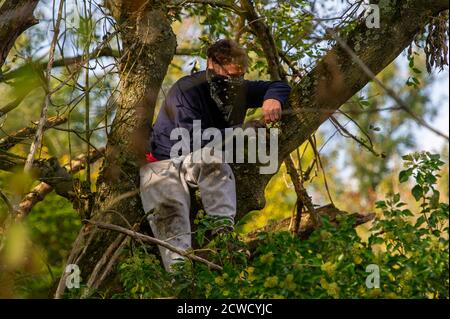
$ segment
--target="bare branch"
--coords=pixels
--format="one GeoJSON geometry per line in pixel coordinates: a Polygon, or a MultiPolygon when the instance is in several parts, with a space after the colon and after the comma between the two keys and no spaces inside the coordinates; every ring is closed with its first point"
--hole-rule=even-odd
{"type": "Polygon", "coordinates": [[[245,16],[248,22],[248,27],[256,34],[264,52],[266,59],[268,63],[268,72],[272,80],[286,79],[285,78],[286,75],[280,63],[280,59],[276,45],[272,35],[269,28],[257,13],[251,1],[249,0],[241,0],[240,2],[242,7],[244,11],[243,15],[245,16]]]}
{"type": "MultiPolygon", "coordinates": [[[[306,206],[311,216],[314,228],[320,227],[322,223],[320,217],[316,211],[310,197],[307,192],[302,183],[299,175],[296,169],[291,157],[290,156],[285,159],[286,168],[289,174],[294,185],[295,190],[298,198],[301,203],[306,206]]],[[[300,224],[300,218],[299,221],[300,224]]]]}
{"type": "MultiPolygon", "coordinates": [[[[112,256],[116,254],[117,251],[119,251],[119,247],[124,247],[121,245],[125,242],[126,235],[122,233],[117,236],[117,237],[108,247],[103,255],[96,264],[87,281],[87,289],[85,289],[80,298],[85,298],[88,296],[90,289],[97,289],[100,285],[102,281],[98,277],[100,272],[105,265],[110,261],[112,256]]],[[[136,230],[134,227],[132,231],[136,230]]]]}
{"type": "Polygon", "coordinates": [[[394,99],[397,104],[420,125],[426,128],[442,138],[449,140],[449,136],[446,135],[438,130],[434,128],[414,113],[398,95],[391,88],[387,87],[384,83],[380,81],[372,71],[359,57],[349,46],[342,38],[337,35],[338,34],[329,28],[329,31],[333,37],[345,51],[349,55],[368,77],[380,86],[390,97],[394,99]]]}
{"type": "Polygon", "coordinates": [[[0,190],[0,197],[5,203],[7,207],[10,214],[12,214],[14,211],[13,207],[10,201],[6,195],[5,195],[1,189],[0,190]]]}
{"type": "Polygon", "coordinates": [[[375,156],[378,157],[382,157],[380,158],[386,157],[382,154],[380,154],[374,150],[373,145],[368,145],[361,139],[349,132],[334,116],[330,116],[330,120],[331,122],[338,130],[344,137],[348,137],[351,138],[370,152],[375,156]]]}
{"type": "MultiPolygon", "coordinates": [[[[337,216],[343,216],[343,215],[352,217],[355,219],[353,227],[366,223],[372,220],[376,217],[375,213],[353,213],[342,211],[337,208],[332,204],[327,205],[316,208],[317,213],[321,216],[328,216],[330,223],[337,225],[337,216]]],[[[263,227],[255,230],[251,232],[246,235],[250,242],[250,247],[255,246],[251,243],[258,239],[257,238],[259,233],[264,232],[271,232],[276,231],[287,230],[290,223],[290,216],[280,221],[263,227]]],[[[300,238],[305,239],[313,232],[315,228],[310,216],[307,215],[306,218],[302,218],[300,229],[298,235],[300,238]]]]}
{"type": "Polygon", "coordinates": [[[204,264],[213,269],[221,271],[224,269],[220,266],[215,264],[205,259],[195,255],[193,251],[185,251],[171,245],[166,242],[134,231],[120,226],[106,223],[99,222],[95,222],[90,220],[85,220],[85,222],[96,226],[100,228],[105,229],[116,231],[127,235],[133,238],[146,242],[158,245],[168,249],[182,256],[186,257],[190,259],[204,264]]]}
{"type": "Polygon", "coordinates": [[[36,132],[35,137],[31,145],[30,150],[25,163],[24,168],[24,172],[30,172],[33,165],[34,157],[37,149],[41,143],[43,133],[43,129],[46,122],[47,112],[50,102],[50,94],[49,90],[51,71],[54,60],[54,56],[56,45],[58,39],[60,28],[64,3],[65,1],[61,0],[59,6],[58,15],[53,33],[53,37],[50,48],[49,58],[46,75],[45,84],[46,94],[43,107],[42,108],[40,118],[36,132]]]}
{"type": "Polygon", "coordinates": [[[175,55],[184,56],[193,56],[198,55],[198,54],[201,50],[201,48],[199,47],[192,47],[190,48],[177,48],[175,54],[175,55]]]}
{"type": "MultiPolygon", "coordinates": [[[[118,50],[113,50],[109,47],[105,46],[99,46],[89,54],[89,59],[95,59],[103,57],[107,57],[120,58],[120,54],[118,50]]],[[[58,67],[65,67],[73,65],[82,65],[86,63],[85,58],[86,60],[86,55],[79,55],[77,56],[64,58],[55,60],[53,64],[53,68],[58,67]]],[[[26,69],[30,67],[30,63],[26,63],[28,64],[23,65],[0,76],[0,82],[10,80],[20,75],[26,69]]],[[[201,49],[200,47],[193,47],[191,48],[177,48],[175,55],[184,56],[193,56],[198,55],[201,49]]],[[[37,69],[45,69],[48,64],[48,61],[37,64],[37,69]]],[[[6,112],[2,110],[6,108],[6,107],[0,109],[0,117],[6,112]]]]}
{"type": "MultiPolygon", "coordinates": [[[[22,141],[31,137],[35,134],[37,129],[35,123],[33,125],[22,129],[7,136],[1,139],[0,140],[0,149],[7,150],[11,148],[22,141]]],[[[64,123],[67,122],[67,117],[55,116],[47,119],[44,125],[43,130],[45,130],[64,123]]]]}
{"type": "MultiPolygon", "coordinates": [[[[45,196],[52,192],[54,188],[45,182],[41,182],[31,191],[27,194],[25,196],[20,203],[16,213],[17,213],[16,218],[23,218],[27,216],[35,205],[39,202],[44,200],[45,196]]],[[[76,157],[70,162],[63,166],[69,174],[74,174],[80,171],[85,168],[86,160],[86,154],[83,154],[76,157]]],[[[102,147],[101,152],[94,149],[91,153],[89,157],[91,164],[103,157],[104,150],[102,147]]]]}
{"type": "MultiPolygon", "coordinates": [[[[101,46],[94,49],[89,55],[89,59],[94,59],[102,57],[119,57],[119,52],[111,49],[110,47],[101,46]]],[[[74,65],[78,65],[83,64],[84,60],[87,56],[79,55],[78,56],[70,57],[54,60],[52,67],[60,67],[74,65]]],[[[18,76],[23,73],[23,71],[30,67],[30,63],[27,63],[19,67],[4,74],[0,77],[0,81],[5,81],[10,80],[18,76]]],[[[33,67],[39,70],[44,70],[48,65],[48,61],[39,63],[33,67]]]]}
{"type": "Polygon", "coordinates": [[[16,219],[22,219],[26,217],[30,212],[35,205],[41,201],[43,201],[45,197],[53,191],[53,187],[46,183],[42,182],[37,185],[33,190],[26,194],[19,204],[16,213],[16,219]]]}

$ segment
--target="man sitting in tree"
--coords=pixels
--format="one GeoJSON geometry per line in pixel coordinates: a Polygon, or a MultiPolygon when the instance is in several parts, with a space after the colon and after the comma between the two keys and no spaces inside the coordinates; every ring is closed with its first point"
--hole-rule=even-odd
{"type": "MultiPolygon", "coordinates": [[[[216,128],[221,130],[242,125],[248,108],[261,107],[266,124],[280,121],[282,108],[286,101],[291,89],[285,81],[249,81],[244,79],[248,64],[247,52],[238,46],[236,42],[225,39],[220,40],[209,47],[207,53],[207,69],[179,79],[171,88],[167,94],[152,130],[151,153],[146,154],[149,163],[140,168],[140,194],[144,210],[148,217],[154,236],[180,249],[185,250],[191,247],[190,202],[189,187],[199,188],[205,212],[208,216],[216,221],[218,226],[212,233],[232,231],[236,212],[236,201],[235,178],[229,165],[224,162],[213,164],[193,161],[192,133],[194,120],[201,120],[201,129],[216,128]],[[191,153],[171,158],[171,149],[179,141],[170,139],[172,131],[177,128],[186,128],[191,136],[191,153]]],[[[171,271],[171,265],[182,260],[181,256],[163,247],[159,247],[164,266],[167,271],[171,271]]],[[[201,148],[206,144],[202,142],[201,148]]]]}

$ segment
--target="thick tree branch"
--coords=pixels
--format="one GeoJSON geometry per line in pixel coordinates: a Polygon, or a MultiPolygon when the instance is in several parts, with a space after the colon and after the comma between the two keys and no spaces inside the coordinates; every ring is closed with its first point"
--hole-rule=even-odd
{"type": "Polygon", "coordinates": [[[337,34],[331,31],[333,37],[346,52],[358,65],[365,74],[369,77],[387,93],[390,97],[394,99],[401,109],[414,119],[419,125],[423,126],[437,135],[449,141],[449,137],[443,133],[437,130],[431,126],[413,112],[393,90],[382,83],[368,67],[364,63],[356,54],[347,44],[344,40],[340,38],[337,34]]]}
{"type": "MultiPolygon", "coordinates": [[[[26,139],[30,138],[35,134],[37,128],[35,123],[31,126],[27,127],[15,132],[8,135],[0,140],[0,149],[7,150],[11,148],[17,144],[22,142],[26,139]]],[[[55,116],[47,119],[44,125],[43,129],[45,130],[67,122],[67,117],[55,116]]]]}
{"type": "MultiPolygon", "coordinates": [[[[172,30],[166,8],[149,1],[134,1],[110,0],[107,4],[118,24],[118,28],[121,32],[124,56],[120,60],[118,68],[121,79],[116,113],[106,147],[105,158],[97,180],[94,208],[91,220],[113,224],[132,225],[142,218],[142,206],[137,194],[125,201],[119,201],[109,209],[118,214],[104,214],[104,210],[120,195],[139,188],[139,167],[145,162],[145,154],[149,140],[149,131],[159,91],[168,67],[176,51],[176,38],[172,30]]],[[[108,247],[117,237],[117,233],[86,225],[82,227],[67,263],[77,263],[82,271],[82,277],[87,278],[108,247]]],[[[60,298],[65,290],[65,276],[63,273],[55,293],[55,298],[60,298]]]]}
{"type": "MultiPolygon", "coordinates": [[[[340,45],[335,45],[299,83],[294,86],[289,99],[290,105],[295,111],[292,116],[284,117],[279,138],[279,162],[283,161],[289,154],[309,138],[330,115],[367,84],[371,79],[359,67],[340,45]],[[311,110],[317,110],[317,112],[302,112],[302,109],[311,110]]],[[[381,29],[368,29],[363,19],[353,31],[344,36],[348,45],[374,74],[378,73],[391,63],[412,41],[414,37],[431,18],[448,9],[448,1],[437,1],[414,0],[416,1],[401,2],[389,4],[389,8],[382,17],[381,29]]],[[[234,166],[237,178],[238,200],[238,218],[247,212],[264,207],[264,189],[272,175],[260,175],[256,166],[242,165],[234,166]]]]}
{"type": "MultiPolygon", "coordinates": [[[[120,54],[118,50],[113,50],[109,47],[100,46],[96,48],[93,52],[89,54],[89,59],[94,59],[103,57],[107,57],[120,58],[120,54]]],[[[86,56],[79,55],[72,57],[67,57],[62,59],[58,59],[53,62],[53,67],[65,67],[75,65],[80,65],[85,63],[86,56]]],[[[26,74],[32,67],[28,62],[27,64],[23,65],[0,76],[0,81],[6,81],[14,79],[22,74],[26,74]]],[[[201,48],[193,47],[191,48],[177,48],[175,55],[184,56],[193,56],[197,55],[201,48]]],[[[36,69],[44,70],[48,63],[47,61],[36,64],[33,68],[36,69]]],[[[0,116],[7,112],[5,107],[0,110],[0,116]]]]}
{"type": "MultiPolygon", "coordinates": [[[[286,120],[280,142],[282,144],[280,156],[283,158],[304,141],[333,113],[320,110],[336,110],[370,81],[372,79],[361,71],[360,67],[348,53],[339,45],[335,45],[318,63],[316,67],[295,86],[290,98],[291,103],[296,109],[309,108],[316,108],[319,112],[305,114],[301,113],[286,120]]],[[[346,38],[347,46],[357,53],[360,60],[375,74],[379,73],[399,55],[410,43],[422,26],[429,22],[431,17],[444,10],[448,10],[448,1],[431,1],[417,0],[406,3],[392,4],[392,8],[383,15],[383,20],[379,29],[368,29],[363,20],[346,38]]]]}
{"type": "MultiPolygon", "coordinates": [[[[281,63],[277,48],[272,34],[269,28],[259,17],[253,5],[251,0],[241,0],[241,5],[245,10],[245,15],[249,23],[249,27],[257,37],[263,49],[268,65],[268,70],[272,81],[273,80],[286,80],[286,74],[281,63]]],[[[297,195],[297,201],[296,205],[297,211],[293,220],[293,229],[296,234],[298,232],[301,219],[302,210],[303,206],[306,206],[316,228],[321,226],[321,220],[319,216],[316,212],[313,204],[305,188],[292,160],[289,154],[284,161],[288,172],[294,185],[294,188],[297,195]]]]}
{"type": "MultiPolygon", "coordinates": [[[[31,172],[33,177],[51,186],[57,194],[72,201],[76,199],[75,179],[70,175],[77,171],[84,168],[85,162],[85,158],[81,156],[65,166],[61,166],[56,158],[52,158],[34,161],[31,172]]],[[[25,163],[25,158],[3,151],[0,154],[0,169],[13,172],[23,167],[25,163]]],[[[104,154],[100,151],[94,150],[91,154],[91,161],[99,158],[104,154]]],[[[48,190],[47,188],[41,185],[39,189],[39,194],[45,194],[48,190]]]]}
{"type": "Polygon", "coordinates": [[[25,30],[26,30],[39,22],[33,17],[33,11],[40,0],[6,0],[0,8],[0,70],[3,65],[8,55],[16,40],[25,30]]]}
{"type": "MultiPolygon", "coordinates": [[[[63,168],[59,164],[56,158],[51,158],[47,159],[34,161],[31,170],[32,176],[53,186],[58,194],[67,198],[72,198],[73,196],[72,188],[73,182],[71,175],[63,168]]],[[[25,158],[0,150],[0,169],[13,172],[20,168],[23,168],[25,164],[25,158]]]]}
{"type": "MultiPolygon", "coordinates": [[[[23,218],[27,216],[35,205],[40,201],[44,200],[45,196],[52,192],[55,188],[45,182],[41,182],[35,187],[34,187],[32,191],[25,195],[25,196],[19,204],[17,211],[17,218],[23,218]]],[[[70,174],[74,174],[84,169],[86,162],[86,154],[82,154],[74,158],[71,162],[64,165],[63,168],[70,174]]],[[[103,157],[104,148],[102,148],[98,151],[95,149],[91,151],[89,158],[91,164],[103,157]]]]}
{"type": "MultiPolygon", "coordinates": [[[[355,227],[371,221],[375,218],[375,213],[353,213],[342,211],[338,209],[332,204],[327,205],[316,208],[317,213],[321,216],[327,216],[330,222],[336,225],[338,224],[337,217],[340,216],[347,216],[351,217],[355,219],[353,226],[355,227]]],[[[290,216],[280,221],[263,227],[255,230],[251,232],[246,235],[247,239],[251,242],[257,242],[257,235],[262,232],[287,231],[290,223],[290,216]]],[[[314,222],[312,221],[310,216],[305,216],[305,218],[302,218],[299,233],[298,231],[298,236],[303,239],[305,239],[315,230],[314,222]]]]}
{"type": "Polygon", "coordinates": [[[268,26],[266,24],[261,18],[256,11],[251,0],[240,0],[241,6],[244,11],[243,15],[244,15],[248,22],[248,26],[257,36],[263,50],[265,56],[268,63],[268,72],[272,80],[277,80],[285,78],[285,73],[280,63],[280,59],[276,45],[273,37],[268,26]]]}

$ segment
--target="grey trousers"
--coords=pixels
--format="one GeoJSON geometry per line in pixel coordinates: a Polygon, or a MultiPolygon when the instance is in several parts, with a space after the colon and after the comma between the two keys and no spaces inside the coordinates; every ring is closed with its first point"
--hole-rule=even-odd
{"type": "MultiPolygon", "coordinates": [[[[191,247],[190,200],[189,187],[198,187],[206,214],[213,216],[228,217],[233,223],[236,212],[236,195],[234,175],[229,165],[225,163],[192,163],[192,152],[184,158],[172,160],[165,160],[147,164],[140,168],[140,194],[145,214],[149,213],[148,218],[154,236],[180,249],[185,250],[191,247]]],[[[180,255],[160,246],[159,248],[164,266],[167,271],[171,271],[171,265],[183,259],[180,255]]]]}

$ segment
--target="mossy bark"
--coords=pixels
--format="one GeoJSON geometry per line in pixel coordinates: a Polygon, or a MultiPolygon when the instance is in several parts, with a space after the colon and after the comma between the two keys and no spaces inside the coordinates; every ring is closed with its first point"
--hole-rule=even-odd
{"type": "MultiPolygon", "coordinates": [[[[154,112],[157,96],[163,80],[176,49],[176,38],[171,28],[171,24],[164,10],[146,1],[140,6],[127,6],[128,2],[115,2],[110,4],[119,28],[123,46],[123,54],[119,63],[120,86],[115,117],[107,142],[104,161],[97,181],[93,212],[90,216],[92,220],[111,223],[129,227],[142,219],[143,211],[137,191],[139,185],[139,168],[145,158],[149,135],[148,131],[154,112]],[[130,196],[118,201],[119,196],[130,192],[130,196]]],[[[75,242],[67,263],[77,264],[80,268],[83,282],[94,282],[101,274],[107,263],[93,271],[100,259],[117,237],[116,233],[99,229],[86,224],[82,228],[75,242]]],[[[59,284],[56,297],[61,297],[65,282],[63,275],[59,284]]]]}

